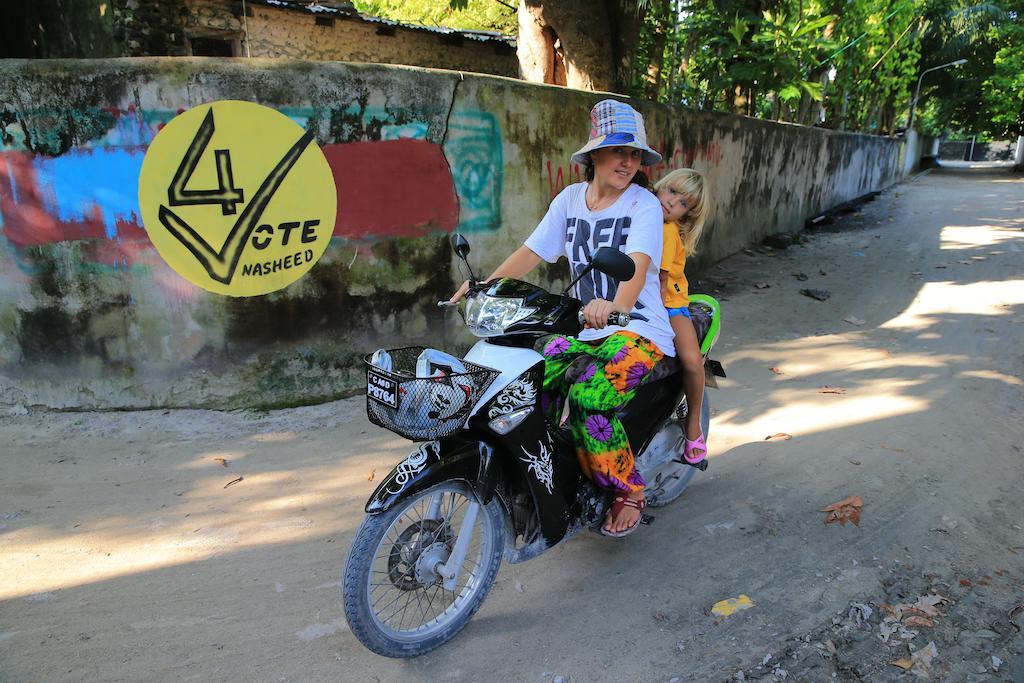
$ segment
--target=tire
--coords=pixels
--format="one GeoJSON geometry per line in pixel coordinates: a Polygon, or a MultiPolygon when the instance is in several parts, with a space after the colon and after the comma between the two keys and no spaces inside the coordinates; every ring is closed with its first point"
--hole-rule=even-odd
{"type": "Polygon", "coordinates": [[[454,481],[446,481],[400,502],[392,509],[365,519],[356,534],[342,578],[342,594],[346,618],[353,633],[364,646],[380,655],[396,658],[414,657],[435,649],[453,638],[462,630],[485,599],[498,573],[505,544],[505,514],[497,496],[487,506],[481,506],[473,527],[473,536],[454,593],[440,586],[440,577],[429,568],[446,561],[460,529],[467,504],[476,500],[468,485],[454,481]],[[435,496],[442,496],[440,515],[432,519],[428,509],[435,496]]]}
{"type": "MultiPolygon", "coordinates": [[[[644,495],[648,498],[647,506],[653,508],[662,507],[674,501],[684,493],[697,470],[693,467],[683,463],[671,462],[658,469],[657,479],[649,483],[644,495]]],[[[709,403],[706,392],[702,404],[700,421],[702,430],[706,440],[709,434],[710,412],[709,403]]]]}

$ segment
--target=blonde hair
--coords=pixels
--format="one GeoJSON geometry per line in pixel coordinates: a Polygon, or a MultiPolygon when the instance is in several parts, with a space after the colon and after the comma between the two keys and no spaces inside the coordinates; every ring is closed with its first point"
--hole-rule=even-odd
{"type": "Polygon", "coordinates": [[[694,203],[677,226],[688,256],[696,255],[697,247],[705,222],[708,206],[706,184],[704,177],[694,169],[686,168],[680,168],[672,171],[658,181],[654,186],[655,193],[666,187],[687,196],[688,200],[694,203]]]}

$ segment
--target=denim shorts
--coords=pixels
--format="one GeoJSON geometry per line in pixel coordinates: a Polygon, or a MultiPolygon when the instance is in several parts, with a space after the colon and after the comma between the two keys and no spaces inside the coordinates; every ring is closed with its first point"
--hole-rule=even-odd
{"type": "Polygon", "coordinates": [[[680,316],[680,315],[692,320],[692,317],[688,307],[679,307],[675,308],[667,308],[668,315],[670,318],[676,316],[680,316]]]}

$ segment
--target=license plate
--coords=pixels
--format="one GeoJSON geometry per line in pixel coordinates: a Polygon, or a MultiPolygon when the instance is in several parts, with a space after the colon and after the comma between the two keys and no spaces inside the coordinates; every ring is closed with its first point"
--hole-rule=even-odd
{"type": "Polygon", "coordinates": [[[398,405],[398,392],[397,381],[371,371],[367,371],[367,394],[369,398],[397,409],[398,405]]]}

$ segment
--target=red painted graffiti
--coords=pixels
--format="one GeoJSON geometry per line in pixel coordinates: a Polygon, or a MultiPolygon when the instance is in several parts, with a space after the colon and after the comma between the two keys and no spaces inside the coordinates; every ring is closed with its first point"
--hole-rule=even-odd
{"type": "Polygon", "coordinates": [[[387,141],[326,145],[323,150],[334,175],[338,198],[338,209],[334,235],[351,238],[374,237],[420,236],[433,232],[454,230],[459,221],[459,205],[451,172],[441,146],[423,140],[399,139],[387,141]]]}
{"type": "MultiPolygon", "coordinates": [[[[351,239],[420,236],[439,231],[453,231],[458,224],[460,211],[452,174],[441,146],[421,140],[398,140],[326,145],[323,149],[332,171],[337,189],[338,213],[333,234],[351,239]]],[[[153,249],[136,211],[126,210],[114,216],[98,203],[76,207],[73,217],[62,216],[54,201],[62,188],[47,185],[37,172],[37,158],[25,152],[2,152],[0,158],[0,233],[17,248],[69,241],[97,241],[89,251],[105,262],[131,264],[143,261],[140,249],[153,249]]],[[[139,147],[135,163],[140,163],[144,149],[139,147]]],[[[84,155],[90,152],[74,150],[67,155],[84,155]]]]}
{"type": "Polygon", "coordinates": [[[553,173],[552,167],[552,163],[549,158],[546,162],[546,167],[548,178],[550,197],[553,198],[567,186],[566,178],[569,184],[581,182],[581,169],[579,164],[573,163],[567,168],[563,168],[560,164],[553,173]]]}
{"type": "MultiPolygon", "coordinates": [[[[645,167],[649,178],[653,183],[673,170],[681,168],[692,168],[696,162],[705,167],[716,167],[720,165],[722,157],[721,144],[716,140],[701,146],[675,149],[671,155],[665,156],[660,163],[650,167],[645,167]]],[[[663,141],[656,149],[663,150],[667,147],[663,141]]]]}

